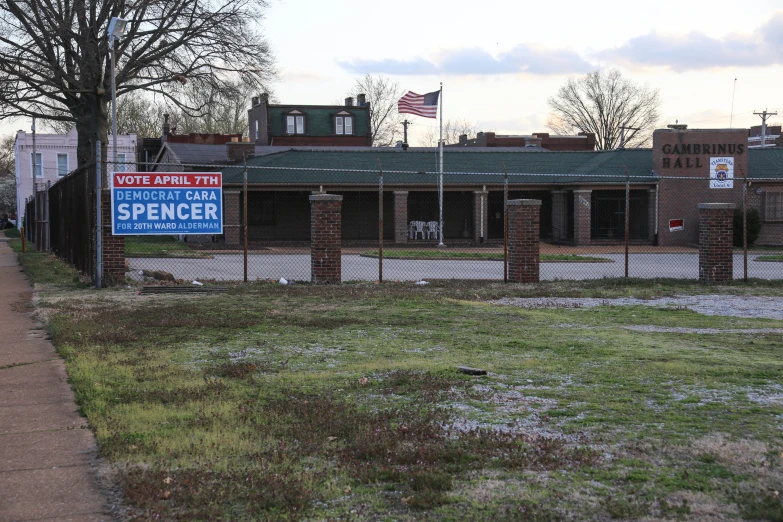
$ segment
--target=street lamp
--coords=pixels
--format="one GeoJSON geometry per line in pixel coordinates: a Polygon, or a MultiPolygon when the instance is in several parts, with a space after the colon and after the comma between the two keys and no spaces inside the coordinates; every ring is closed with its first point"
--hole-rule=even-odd
{"type": "Polygon", "coordinates": [[[108,29],[108,43],[111,50],[111,80],[112,102],[112,124],[113,146],[113,169],[117,170],[117,125],[116,102],[115,69],[115,42],[123,37],[125,33],[127,22],[124,18],[113,17],[110,21],[108,29]]]}

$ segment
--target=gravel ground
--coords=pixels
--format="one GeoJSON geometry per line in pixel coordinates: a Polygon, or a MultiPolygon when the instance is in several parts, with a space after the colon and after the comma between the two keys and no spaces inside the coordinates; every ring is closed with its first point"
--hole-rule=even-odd
{"type": "Polygon", "coordinates": [[[506,298],[490,301],[493,304],[515,306],[531,309],[536,308],[590,308],[598,306],[619,306],[640,305],[658,307],[683,307],[707,315],[755,318],[783,319],[783,297],[770,297],[722,295],[702,295],[698,296],[677,296],[646,300],[634,298],[601,299],[595,298],[506,298]]]}

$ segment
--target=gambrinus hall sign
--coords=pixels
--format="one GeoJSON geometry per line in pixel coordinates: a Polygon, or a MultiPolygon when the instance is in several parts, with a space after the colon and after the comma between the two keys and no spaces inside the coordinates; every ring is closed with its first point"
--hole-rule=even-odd
{"type": "Polygon", "coordinates": [[[112,202],[112,235],[159,235],[182,234],[223,234],[222,185],[222,173],[181,173],[113,173],[111,190],[112,202]]]}

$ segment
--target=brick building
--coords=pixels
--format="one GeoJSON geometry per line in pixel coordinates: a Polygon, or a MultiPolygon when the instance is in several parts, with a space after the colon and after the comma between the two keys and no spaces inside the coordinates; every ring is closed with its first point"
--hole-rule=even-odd
{"type": "Polygon", "coordinates": [[[539,147],[552,151],[595,151],[596,140],[595,133],[580,133],[576,136],[554,135],[547,133],[534,133],[530,135],[498,135],[493,132],[478,132],[476,138],[470,139],[465,135],[461,135],[457,144],[447,145],[449,147],[539,147]]]}
{"type": "MultiPolygon", "coordinates": [[[[741,206],[745,177],[750,183],[746,196],[749,207],[759,209],[763,223],[758,245],[782,245],[783,237],[783,148],[749,149],[746,130],[726,129],[689,130],[683,127],[655,131],[652,149],[579,152],[547,152],[538,147],[504,148],[447,148],[444,152],[444,239],[454,242],[500,242],[503,235],[503,167],[509,172],[509,198],[541,200],[540,236],[543,240],[579,245],[616,243],[624,240],[626,175],[630,185],[630,236],[632,243],[669,246],[698,244],[698,203],[732,203],[741,206]]],[[[384,238],[395,243],[409,243],[411,221],[438,221],[438,201],[436,182],[437,148],[388,149],[293,147],[255,147],[265,154],[249,158],[249,239],[254,241],[309,240],[309,195],[315,191],[342,195],[342,238],[349,240],[371,240],[378,237],[378,165],[387,173],[384,177],[384,238]]],[[[239,225],[243,169],[237,165],[223,168],[228,225],[239,225]]],[[[239,242],[239,229],[234,227],[234,236],[225,238],[226,242],[239,242]]]]}
{"type": "Polygon", "coordinates": [[[370,120],[370,106],[364,94],[358,94],[355,104],[353,97],[345,98],[345,105],[269,104],[269,96],[265,93],[258,97],[254,97],[248,115],[250,141],[256,145],[285,146],[372,146],[372,134],[370,120]]]}

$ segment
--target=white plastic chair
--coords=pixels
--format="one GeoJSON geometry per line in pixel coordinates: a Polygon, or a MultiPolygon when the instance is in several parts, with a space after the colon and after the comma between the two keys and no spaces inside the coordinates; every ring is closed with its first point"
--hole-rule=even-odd
{"type": "Polygon", "coordinates": [[[411,224],[413,231],[413,239],[417,239],[419,234],[421,235],[421,239],[425,239],[425,233],[424,229],[425,223],[422,221],[412,221],[411,224]]]}
{"type": "Polygon", "coordinates": [[[438,239],[439,235],[438,233],[439,229],[439,223],[436,221],[430,221],[426,223],[427,227],[427,238],[432,239],[438,239]]]}

